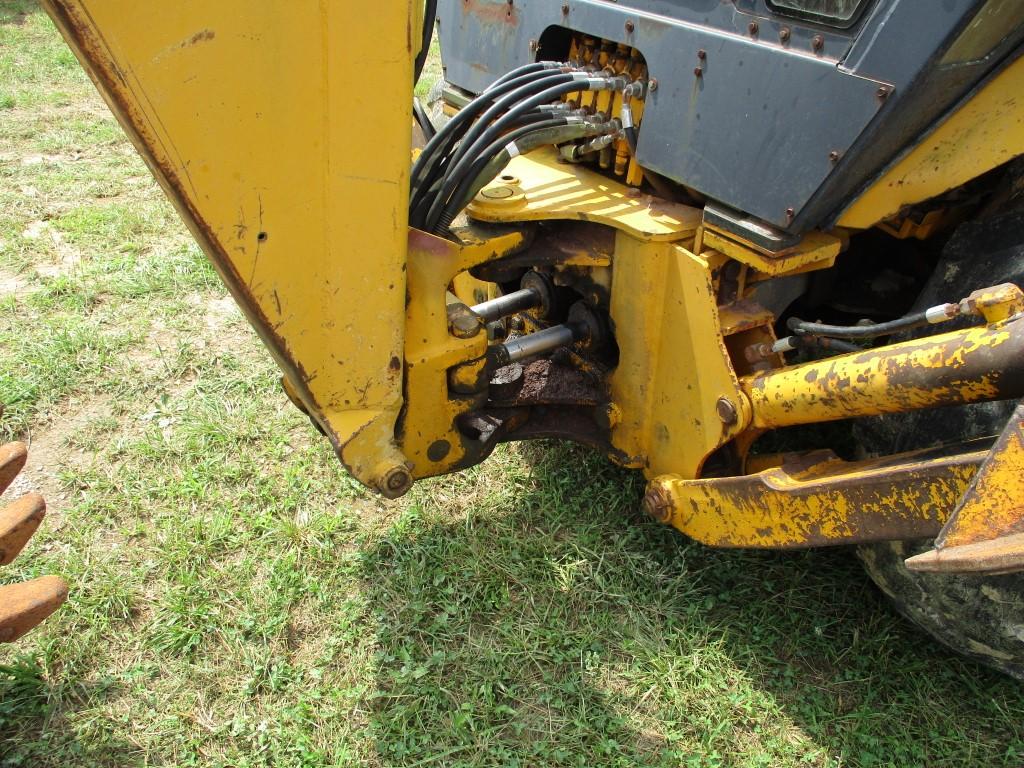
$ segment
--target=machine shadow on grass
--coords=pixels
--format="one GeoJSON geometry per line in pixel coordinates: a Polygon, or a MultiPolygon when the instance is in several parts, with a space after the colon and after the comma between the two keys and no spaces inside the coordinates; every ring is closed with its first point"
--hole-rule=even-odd
{"type": "Polygon", "coordinates": [[[636,475],[612,468],[599,456],[573,445],[521,445],[492,460],[522,464],[522,480],[496,492],[464,505],[469,514],[454,519],[425,495],[365,557],[365,580],[378,625],[378,681],[369,709],[377,747],[384,764],[510,765],[1004,765],[1021,753],[1024,699],[1017,683],[953,655],[898,617],[874,588],[849,548],[792,553],[711,550],[647,519],[637,511],[642,485],[636,475]],[[953,737],[968,728],[973,738],[953,737]],[[992,713],[980,722],[978,708],[992,713]]]}
{"type": "Polygon", "coordinates": [[[48,742],[54,742],[55,752],[59,750],[66,765],[132,765],[138,761],[138,747],[123,741],[105,738],[98,742],[85,743],[68,736],[75,731],[66,721],[65,704],[69,699],[81,701],[96,697],[115,697],[121,692],[120,686],[109,679],[88,684],[79,682],[74,691],[58,691],[54,688],[62,683],[47,680],[38,658],[28,653],[13,657],[8,664],[0,664],[0,766],[32,766],[37,764],[38,755],[46,751],[48,742]]]}

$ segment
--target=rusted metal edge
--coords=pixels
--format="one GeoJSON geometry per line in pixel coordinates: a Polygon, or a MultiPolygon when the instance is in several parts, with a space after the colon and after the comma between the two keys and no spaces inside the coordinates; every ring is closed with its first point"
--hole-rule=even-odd
{"type": "Polygon", "coordinates": [[[905,563],[909,570],[919,572],[942,573],[967,573],[993,575],[1011,573],[1024,570],[1024,533],[1018,533],[969,544],[930,550],[907,559],[905,563]]]}

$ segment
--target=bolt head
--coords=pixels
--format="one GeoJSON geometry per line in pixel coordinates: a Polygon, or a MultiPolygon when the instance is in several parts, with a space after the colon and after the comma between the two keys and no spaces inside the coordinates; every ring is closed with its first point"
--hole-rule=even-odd
{"type": "Polygon", "coordinates": [[[779,39],[784,43],[790,41],[791,32],[788,27],[782,27],[779,31],[779,39]]]}
{"type": "Polygon", "coordinates": [[[694,68],[694,75],[699,78],[703,76],[703,72],[702,68],[698,66],[694,68]]]}
{"type": "Polygon", "coordinates": [[[829,151],[829,157],[830,161],[834,163],[838,161],[840,157],[840,153],[836,150],[829,151]]]}
{"type": "Polygon", "coordinates": [[[753,36],[757,35],[759,28],[759,24],[755,21],[751,21],[748,25],[748,30],[749,34],[753,36]]]}
{"type": "Polygon", "coordinates": [[[659,522],[667,523],[671,519],[672,511],[672,505],[671,500],[662,488],[655,486],[648,489],[643,499],[642,504],[644,512],[659,522]]]}
{"type": "Polygon", "coordinates": [[[719,398],[716,404],[716,409],[719,417],[723,424],[730,425],[737,423],[738,419],[738,414],[735,405],[725,396],[719,398]]]}
{"type": "Polygon", "coordinates": [[[790,207],[785,210],[786,219],[791,221],[795,217],[795,213],[794,209],[790,207]]]}
{"type": "Polygon", "coordinates": [[[707,55],[705,50],[703,49],[699,49],[697,53],[697,57],[701,60],[705,60],[707,55]]]}
{"type": "Polygon", "coordinates": [[[657,91],[658,87],[658,80],[654,78],[651,78],[648,83],[648,90],[651,92],[657,91]]]}
{"type": "Polygon", "coordinates": [[[383,495],[388,498],[397,498],[403,495],[412,487],[413,479],[407,467],[399,465],[388,470],[381,479],[379,483],[379,487],[383,495]]]}
{"type": "Polygon", "coordinates": [[[812,46],[815,51],[822,51],[824,44],[824,39],[822,35],[816,34],[812,39],[812,46]]]}
{"type": "Polygon", "coordinates": [[[625,23],[625,29],[627,33],[632,33],[635,28],[634,22],[631,20],[627,20],[625,23]]]}
{"type": "Polygon", "coordinates": [[[568,4],[566,3],[561,6],[561,9],[562,15],[567,15],[569,14],[570,8],[568,4]]]}

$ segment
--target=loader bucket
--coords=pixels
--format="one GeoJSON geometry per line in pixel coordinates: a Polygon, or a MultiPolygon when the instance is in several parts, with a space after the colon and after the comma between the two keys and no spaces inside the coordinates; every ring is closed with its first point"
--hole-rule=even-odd
{"type": "Polygon", "coordinates": [[[348,2],[255,3],[248,0],[136,2],[132,0],[42,0],[45,7],[284,373],[288,387],[332,441],[340,458],[357,479],[388,494],[405,490],[411,479],[393,438],[401,402],[411,107],[416,15],[409,0],[367,6],[348,2]]]}

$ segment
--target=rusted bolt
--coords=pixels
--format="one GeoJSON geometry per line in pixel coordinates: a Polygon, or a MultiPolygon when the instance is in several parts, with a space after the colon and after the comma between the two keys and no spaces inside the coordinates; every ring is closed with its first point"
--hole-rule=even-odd
{"type": "Polygon", "coordinates": [[[651,487],[646,492],[642,502],[644,512],[659,522],[666,523],[671,519],[672,509],[672,503],[667,493],[661,487],[651,487]]]}
{"type": "Polygon", "coordinates": [[[411,488],[413,481],[412,477],[408,469],[404,466],[399,465],[391,468],[384,475],[379,484],[380,489],[385,496],[389,498],[396,498],[404,494],[411,488]]]}
{"type": "Polygon", "coordinates": [[[697,56],[701,61],[705,60],[707,55],[705,50],[700,48],[697,52],[697,56]]]}
{"type": "Polygon", "coordinates": [[[816,34],[812,39],[812,47],[814,51],[818,52],[822,51],[824,44],[824,39],[822,35],[816,34]]]}
{"type": "Polygon", "coordinates": [[[791,33],[790,28],[786,27],[781,27],[779,31],[779,38],[782,43],[787,43],[790,39],[791,33]]]}
{"type": "Polygon", "coordinates": [[[625,31],[631,34],[634,30],[634,22],[631,20],[627,20],[625,23],[625,31]]]}
{"type": "Polygon", "coordinates": [[[748,363],[756,363],[766,359],[772,353],[771,346],[763,342],[750,345],[744,349],[744,356],[748,363]]]}
{"type": "Polygon", "coordinates": [[[694,75],[699,78],[703,76],[703,72],[702,67],[698,66],[694,68],[694,75]]]}
{"type": "Polygon", "coordinates": [[[737,423],[738,417],[736,406],[727,397],[723,396],[718,399],[716,405],[716,409],[719,417],[723,424],[730,425],[737,423]]]}
{"type": "Polygon", "coordinates": [[[787,221],[792,221],[794,217],[795,213],[794,209],[790,207],[785,210],[785,214],[787,221]]]}
{"type": "Polygon", "coordinates": [[[570,8],[568,4],[566,3],[561,6],[561,11],[563,16],[567,16],[569,14],[570,8]]]}
{"type": "Polygon", "coordinates": [[[536,53],[538,49],[538,41],[535,39],[531,39],[529,42],[529,49],[531,53],[536,53]]]}
{"type": "Polygon", "coordinates": [[[651,78],[648,83],[648,90],[651,92],[657,91],[658,87],[658,80],[655,78],[651,78]]]}
{"type": "Polygon", "coordinates": [[[751,21],[748,25],[748,31],[751,36],[757,36],[759,29],[759,25],[757,21],[751,21]]]}
{"type": "Polygon", "coordinates": [[[833,163],[837,163],[840,157],[840,153],[836,150],[829,151],[829,160],[833,163]]]}
{"type": "Polygon", "coordinates": [[[891,93],[891,89],[889,86],[883,85],[878,87],[876,94],[879,99],[885,101],[891,93]]]}
{"type": "Polygon", "coordinates": [[[482,327],[479,317],[472,312],[466,305],[459,303],[454,303],[447,306],[447,316],[450,333],[457,338],[465,339],[474,337],[478,334],[482,327]]]}

